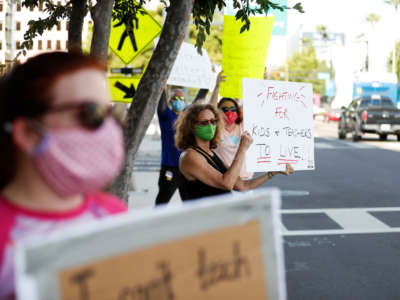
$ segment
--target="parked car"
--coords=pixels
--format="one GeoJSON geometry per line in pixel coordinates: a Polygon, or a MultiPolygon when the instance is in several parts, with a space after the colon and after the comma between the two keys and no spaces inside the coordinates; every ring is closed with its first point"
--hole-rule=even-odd
{"type": "Polygon", "coordinates": [[[328,112],[327,116],[327,120],[329,121],[333,121],[335,122],[339,121],[341,115],[342,109],[338,108],[340,109],[332,109],[328,112]]]}
{"type": "Polygon", "coordinates": [[[400,110],[395,107],[390,97],[383,97],[379,95],[373,95],[371,96],[363,97],[354,99],[347,108],[343,107],[343,111],[341,114],[338,125],[338,135],[339,139],[345,139],[347,133],[352,133],[352,141],[359,141],[364,133],[373,133],[378,134],[381,140],[386,140],[389,133],[391,134],[397,135],[397,140],[400,141],[400,110]]]}

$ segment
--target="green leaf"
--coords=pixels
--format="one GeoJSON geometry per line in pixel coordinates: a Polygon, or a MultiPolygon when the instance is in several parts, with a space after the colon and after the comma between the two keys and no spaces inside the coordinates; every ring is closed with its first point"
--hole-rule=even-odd
{"type": "Polygon", "coordinates": [[[304,13],[304,11],[301,3],[299,3],[301,2],[297,3],[293,6],[293,10],[294,9],[300,12],[300,13],[304,13]]]}

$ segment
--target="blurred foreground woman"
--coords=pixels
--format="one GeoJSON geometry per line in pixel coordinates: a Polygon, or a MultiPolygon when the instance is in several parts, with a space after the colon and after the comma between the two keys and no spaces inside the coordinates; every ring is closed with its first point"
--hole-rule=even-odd
{"type": "Polygon", "coordinates": [[[244,132],[241,136],[238,148],[230,166],[227,166],[213,150],[219,146],[221,140],[220,135],[223,125],[222,119],[215,106],[210,104],[200,105],[195,104],[186,109],[179,117],[176,124],[176,134],[175,141],[177,148],[183,151],[180,157],[180,162],[179,167],[184,179],[180,187],[181,195],[183,201],[191,200],[230,192],[232,190],[240,190],[240,191],[253,189],[263,184],[277,174],[281,174],[288,175],[293,173],[293,168],[287,163],[285,172],[269,172],[249,180],[244,180],[240,178],[240,174],[245,158],[245,154],[252,142],[252,138],[248,132],[244,132]]]}
{"type": "Polygon", "coordinates": [[[0,91],[0,256],[0,299],[12,299],[14,292],[14,246],[16,241],[36,235],[44,235],[54,230],[79,222],[100,218],[127,210],[122,202],[114,196],[97,192],[106,186],[118,174],[124,158],[123,138],[121,128],[110,115],[110,97],[105,73],[106,64],[91,57],[63,52],[53,52],[37,56],[18,66],[2,80],[0,91]]]}

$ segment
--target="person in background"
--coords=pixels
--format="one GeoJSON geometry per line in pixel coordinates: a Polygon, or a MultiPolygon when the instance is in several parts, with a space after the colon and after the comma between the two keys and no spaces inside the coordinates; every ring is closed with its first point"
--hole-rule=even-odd
{"type": "Polygon", "coordinates": [[[293,173],[293,168],[287,163],[285,172],[269,172],[258,177],[248,180],[241,179],[239,175],[244,162],[245,154],[252,142],[252,138],[248,132],[244,132],[241,136],[237,151],[231,165],[225,165],[219,157],[213,150],[219,146],[220,140],[220,133],[223,128],[223,122],[220,114],[214,106],[210,104],[197,104],[189,107],[178,117],[176,128],[176,137],[175,139],[177,148],[183,151],[180,159],[179,168],[183,176],[183,182],[180,186],[180,193],[183,201],[193,200],[199,198],[227,193],[233,190],[237,190],[241,191],[253,189],[263,184],[277,174],[281,174],[288,175],[293,173]]]}
{"type": "Polygon", "coordinates": [[[175,134],[174,123],[178,116],[186,107],[186,103],[183,91],[178,89],[172,91],[171,96],[168,102],[165,91],[162,94],[158,106],[157,111],[161,134],[162,149],[161,166],[158,183],[159,189],[155,203],[156,205],[167,204],[183,180],[179,168],[179,157],[181,153],[175,146],[174,136],[175,134]]]}
{"type": "MultiPolygon", "coordinates": [[[[174,123],[179,115],[187,106],[187,102],[184,97],[184,92],[180,89],[176,89],[172,91],[169,101],[167,101],[167,97],[165,91],[161,95],[157,110],[157,111],[161,133],[162,149],[161,166],[158,183],[159,189],[155,203],[156,205],[167,204],[170,200],[175,192],[179,187],[182,182],[182,175],[179,170],[179,159],[181,152],[175,146],[175,139],[174,141],[175,132],[174,123]]],[[[209,89],[200,89],[197,94],[192,103],[193,104],[203,101],[206,97],[209,89]]],[[[215,91],[213,93],[214,96],[215,91]]]]}
{"type": "MultiPolygon", "coordinates": [[[[213,151],[221,158],[225,165],[229,166],[231,165],[239,147],[240,138],[243,133],[243,117],[242,108],[234,98],[222,98],[218,103],[218,95],[220,83],[221,82],[225,81],[226,76],[223,75],[223,70],[217,75],[217,84],[209,103],[216,106],[222,114],[225,126],[221,131],[221,144],[213,151]]],[[[246,167],[244,162],[240,172],[240,177],[243,179],[248,179],[252,178],[253,174],[252,172],[247,172],[246,167]]]]}
{"type": "Polygon", "coordinates": [[[0,228],[0,299],[12,299],[15,293],[14,280],[14,247],[16,242],[34,236],[43,236],[53,231],[81,222],[98,219],[126,211],[125,205],[114,196],[100,192],[119,172],[124,159],[123,135],[120,127],[110,114],[110,97],[106,75],[106,63],[94,58],[75,53],[54,52],[39,55],[16,67],[3,80],[0,85],[0,228]]]}

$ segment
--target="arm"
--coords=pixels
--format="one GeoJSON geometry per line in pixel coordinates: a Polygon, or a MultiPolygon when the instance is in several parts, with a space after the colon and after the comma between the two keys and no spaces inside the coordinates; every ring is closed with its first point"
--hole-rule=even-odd
{"type": "Polygon", "coordinates": [[[167,104],[167,98],[165,90],[164,90],[161,95],[160,98],[158,105],[158,108],[157,108],[160,113],[163,113],[166,109],[168,105],[167,104]]]}
{"type": "Polygon", "coordinates": [[[218,73],[215,86],[211,96],[210,101],[209,103],[212,105],[217,106],[219,90],[220,86],[220,82],[225,82],[226,80],[225,81],[226,76],[221,74],[223,73],[223,70],[222,70],[218,73]]]}
{"type": "Polygon", "coordinates": [[[205,158],[195,151],[190,149],[186,151],[181,155],[180,164],[180,171],[190,180],[196,179],[206,184],[218,188],[228,190],[232,190],[239,177],[240,171],[243,164],[246,152],[252,141],[249,133],[245,133],[242,137],[240,145],[232,164],[224,174],[217,171],[206,162],[205,158]]]}
{"type": "Polygon", "coordinates": [[[292,174],[294,170],[293,169],[290,164],[286,164],[286,169],[285,171],[273,172],[268,172],[262,175],[257,177],[250,180],[243,180],[239,177],[235,185],[235,190],[250,190],[255,188],[261,185],[269,180],[274,176],[278,174],[288,175],[292,174]]]}
{"type": "Polygon", "coordinates": [[[199,101],[206,98],[206,96],[209,90],[207,89],[200,89],[197,94],[195,98],[192,103],[194,104],[199,101]]]}

